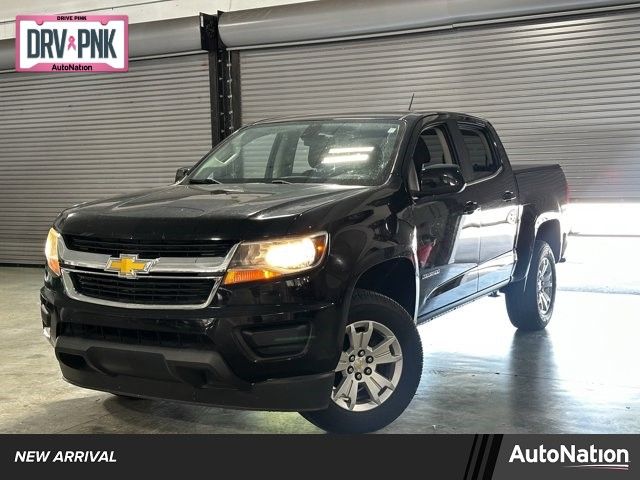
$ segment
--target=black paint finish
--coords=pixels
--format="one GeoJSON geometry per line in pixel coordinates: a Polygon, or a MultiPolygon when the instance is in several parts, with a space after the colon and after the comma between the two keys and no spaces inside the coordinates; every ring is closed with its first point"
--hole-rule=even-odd
{"type": "MultiPolygon", "coordinates": [[[[167,372],[156,372],[153,380],[137,393],[131,372],[115,372],[115,379],[91,364],[91,345],[84,342],[75,353],[89,362],[78,369],[63,361],[63,372],[73,383],[103,390],[249,408],[285,409],[320,408],[330,399],[327,375],[337,365],[352,291],[363,286],[394,297],[419,323],[525,276],[536,235],[544,233],[546,241],[557,244],[557,257],[563,255],[567,225],[561,221],[567,198],[567,183],[559,166],[512,168],[495,130],[484,120],[453,113],[378,115],[365,118],[402,120],[406,126],[390,176],[382,185],[368,187],[324,184],[234,184],[190,185],[185,181],[131,195],[87,203],[62,212],[53,226],[64,235],[156,242],[246,241],[325,231],[329,233],[329,251],[321,267],[296,277],[220,288],[210,306],[200,310],[131,310],[80,303],[66,296],[59,280],[48,276],[42,294],[54,346],[62,323],[84,324],[128,331],[207,336],[215,347],[215,362],[191,365],[200,373],[185,377],[160,361],[153,369],[168,368],[167,372]],[[445,132],[452,162],[460,166],[467,183],[459,193],[435,195],[410,190],[408,179],[415,165],[413,156],[420,133],[436,125],[445,132]],[[470,162],[459,128],[460,123],[485,130],[493,155],[500,163],[499,169],[480,180],[469,178],[470,162]],[[264,345],[276,330],[301,332],[309,337],[284,349],[264,345]],[[270,391],[269,398],[238,401],[235,392],[240,384],[259,392],[270,391]],[[300,402],[287,397],[287,381],[290,377],[300,402]],[[202,393],[214,380],[222,372],[214,392],[202,393]],[[273,378],[282,393],[281,402],[273,391],[273,378]],[[175,396],[165,382],[176,382],[175,396]],[[309,385],[299,379],[308,375],[309,385]],[[262,341],[257,349],[255,339],[262,341]]],[[[106,363],[103,343],[96,362],[106,363]]],[[[65,341],[67,355],[75,343],[65,341]]],[[[164,356],[166,348],[160,345],[157,354],[164,356]]],[[[150,377],[147,370],[139,376],[150,377]]]]}

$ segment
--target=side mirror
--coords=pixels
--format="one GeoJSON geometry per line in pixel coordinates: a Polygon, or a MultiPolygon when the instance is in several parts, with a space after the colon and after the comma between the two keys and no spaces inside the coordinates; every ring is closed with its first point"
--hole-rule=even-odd
{"type": "Polygon", "coordinates": [[[463,190],[465,186],[465,182],[459,166],[450,164],[444,164],[429,166],[420,172],[420,190],[419,194],[426,195],[433,195],[457,193],[463,190]]]}
{"type": "Polygon", "coordinates": [[[182,167],[177,169],[175,176],[175,182],[178,182],[188,175],[190,168],[188,167],[182,167]]]}

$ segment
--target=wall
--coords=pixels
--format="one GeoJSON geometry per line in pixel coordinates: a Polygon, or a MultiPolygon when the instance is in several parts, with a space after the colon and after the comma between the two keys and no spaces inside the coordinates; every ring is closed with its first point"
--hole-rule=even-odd
{"type": "Polygon", "coordinates": [[[19,14],[54,13],[116,13],[129,15],[129,23],[135,23],[193,16],[201,12],[213,14],[219,10],[224,11],[230,11],[285,4],[298,3],[309,0],[144,0],[133,1],[118,0],[1,0],[0,5],[0,40],[15,37],[15,16],[19,14]]]}

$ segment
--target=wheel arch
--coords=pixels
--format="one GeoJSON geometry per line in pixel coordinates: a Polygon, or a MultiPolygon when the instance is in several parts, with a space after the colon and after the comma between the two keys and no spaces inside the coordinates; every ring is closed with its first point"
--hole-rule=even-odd
{"type": "Polygon", "coordinates": [[[556,262],[560,259],[562,248],[562,232],[560,223],[558,219],[548,219],[539,225],[537,230],[536,239],[543,240],[550,246],[555,258],[556,262]]]}
{"type": "Polygon", "coordinates": [[[356,289],[363,289],[372,291],[387,296],[404,308],[415,321],[416,315],[415,315],[418,298],[418,292],[417,275],[414,263],[409,259],[405,257],[396,257],[379,262],[370,266],[359,274],[353,286],[351,296],[356,289]]]}
{"type": "Polygon", "coordinates": [[[516,243],[517,260],[513,275],[513,282],[523,280],[527,276],[532,255],[534,249],[535,241],[539,239],[546,241],[550,246],[557,262],[561,257],[564,240],[560,220],[560,214],[554,211],[539,213],[533,206],[529,205],[524,207],[521,215],[520,226],[516,243]]]}

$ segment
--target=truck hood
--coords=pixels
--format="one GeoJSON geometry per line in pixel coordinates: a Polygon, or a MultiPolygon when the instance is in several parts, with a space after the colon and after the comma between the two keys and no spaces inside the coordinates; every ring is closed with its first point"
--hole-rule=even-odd
{"type": "Polygon", "coordinates": [[[211,185],[184,185],[176,184],[133,194],[82,204],[65,211],[55,223],[56,228],[64,234],[87,235],[118,238],[219,238],[248,239],[284,235],[292,221],[304,212],[343,200],[369,189],[364,187],[312,184],[233,184],[211,185]]]}

